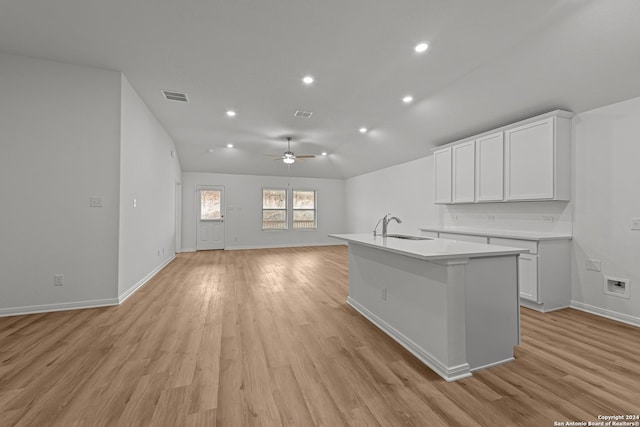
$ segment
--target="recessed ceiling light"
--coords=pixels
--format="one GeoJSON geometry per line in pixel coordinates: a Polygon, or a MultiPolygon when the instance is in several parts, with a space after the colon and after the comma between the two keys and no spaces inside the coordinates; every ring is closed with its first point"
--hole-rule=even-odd
{"type": "Polygon", "coordinates": [[[411,103],[413,101],[413,97],[409,95],[408,95],[402,98],[402,100],[403,102],[409,104],[407,103],[411,103]]]}
{"type": "Polygon", "coordinates": [[[368,129],[365,127],[361,127],[359,130],[360,133],[366,133],[368,129]]]}
{"type": "Polygon", "coordinates": [[[304,84],[309,85],[313,83],[314,82],[314,78],[313,77],[308,75],[308,76],[303,77],[302,81],[303,81],[304,84]]]}
{"type": "Polygon", "coordinates": [[[428,48],[428,44],[423,42],[422,42],[418,44],[417,44],[414,49],[416,53],[421,53],[425,52],[428,48]]]}
{"type": "Polygon", "coordinates": [[[226,113],[227,116],[230,117],[234,117],[236,116],[236,112],[232,110],[228,110],[226,113]]]}
{"type": "Polygon", "coordinates": [[[233,148],[235,146],[231,143],[229,143],[225,145],[227,146],[225,147],[229,148],[233,148]]]}
{"type": "Polygon", "coordinates": [[[209,148],[208,151],[209,153],[213,153],[214,151],[214,149],[213,148],[209,148]]]}
{"type": "Polygon", "coordinates": [[[326,156],[327,154],[327,152],[322,152],[321,154],[322,156],[326,156]]]}

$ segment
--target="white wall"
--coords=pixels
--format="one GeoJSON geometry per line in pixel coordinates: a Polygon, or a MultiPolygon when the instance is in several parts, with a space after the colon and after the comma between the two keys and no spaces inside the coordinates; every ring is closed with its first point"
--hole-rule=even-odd
{"type": "MultiPolygon", "coordinates": [[[[433,159],[431,155],[420,159],[347,179],[345,182],[347,222],[347,230],[352,233],[371,232],[379,219],[388,213],[398,217],[402,220],[402,224],[391,223],[389,230],[393,232],[398,232],[410,234],[419,234],[419,227],[436,223],[433,182],[433,159]]],[[[381,232],[381,224],[377,230],[381,232]]]]}
{"type": "Polygon", "coordinates": [[[438,205],[438,225],[454,227],[462,227],[507,230],[521,230],[543,232],[571,233],[572,227],[572,202],[553,201],[534,202],[485,203],[454,205],[438,205]]]}
{"type": "Polygon", "coordinates": [[[275,247],[332,244],[341,243],[328,237],[328,233],[345,233],[345,206],[344,181],[339,179],[325,179],[244,175],[197,173],[183,173],[182,187],[183,199],[182,224],[182,251],[191,251],[196,249],[196,206],[195,189],[197,185],[224,185],[226,202],[225,229],[225,249],[275,247]],[[261,217],[262,213],[261,196],[262,188],[314,189],[318,191],[318,228],[314,230],[261,231],[261,217]]]}
{"type": "Polygon", "coordinates": [[[121,298],[128,295],[175,256],[175,220],[176,214],[175,199],[176,183],[181,181],[181,171],[173,141],[159,122],[140,98],[124,76],[122,76],[121,95],[122,102],[121,117],[120,190],[119,265],[118,294],[121,298]],[[132,206],[135,198],[137,207],[132,206]]]}
{"type": "Polygon", "coordinates": [[[0,278],[0,314],[65,308],[81,305],[113,303],[117,295],[120,129],[120,73],[17,56],[0,54],[0,138],[2,150],[0,154],[0,278]],[[88,199],[93,196],[103,197],[104,208],[90,208],[88,199]],[[65,274],[65,286],[54,287],[54,274],[65,274]]]}
{"type": "Polygon", "coordinates": [[[575,206],[573,241],[572,297],[574,306],[611,316],[640,325],[640,231],[631,231],[631,218],[640,218],[640,97],[579,114],[573,118],[575,177],[573,198],[575,206]],[[630,300],[606,295],[603,291],[603,275],[631,279],[630,300]],[[588,258],[602,260],[602,272],[597,272],[585,270],[585,262],[588,258]]]}

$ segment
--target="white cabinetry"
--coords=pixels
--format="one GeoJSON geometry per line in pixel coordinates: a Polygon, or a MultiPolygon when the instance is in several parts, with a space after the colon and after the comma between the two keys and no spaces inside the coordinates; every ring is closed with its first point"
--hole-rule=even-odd
{"type": "Polygon", "coordinates": [[[568,173],[570,169],[569,158],[569,126],[566,119],[551,117],[546,119],[533,122],[505,131],[506,181],[506,199],[511,200],[570,200],[570,193],[568,173]]]}
{"type": "Polygon", "coordinates": [[[488,232],[484,235],[482,231],[472,232],[435,228],[431,229],[421,229],[421,234],[425,236],[479,243],[487,243],[495,245],[526,249],[530,253],[519,255],[518,272],[521,305],[543,312],[568,307],[570,303],[571,282],[570,273],[570,236],[542,239],[497,237],[488,232]]]}
{"type": "Polygon", "coordinates": [[[498,132],[476,139],[476,177],[475,181],[476,201],[481,202],[491,202],[502,201],[504,198],[504,132],[498,132]]]}
{"type": "Polygon", "coordinates": [[[448,147],[434,152],[435,189],[435,203],[440,203],[444,204],[452,202],[452,151],[451,147],[448,147]]]}
{"type": "Polygon", "coordinates": [[[434,151],[435,171],[436,204],[492,202],[535,200],[570,200],[570,183],[571,163],[570,158],[571,128],[570,121],[573,114],[565,111],[555,111],[449,144],[434,151]]]}
{"type": "Polygon", "coordinates": [[[467,203],[475,201],[475,141],[468,141],[468,142],[455,145],[452,148],[453,174],[452,186],[453,190],[453,203],[467,203]]]}
{"type": "Polygon", "coordinates": [[[538,260],[536,255],[526,254],[520,254],[518,262],[518,274],[520,293],[520,297],[531,301],[538,302],[538,287],[537,268],[538,260]]]}

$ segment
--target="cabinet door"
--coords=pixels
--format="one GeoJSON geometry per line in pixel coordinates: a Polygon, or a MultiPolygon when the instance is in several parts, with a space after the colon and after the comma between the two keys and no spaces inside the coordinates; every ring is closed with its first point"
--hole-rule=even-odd
{"type": "Polygon", "coordinates": [[[504,136],[503,131],[480,138],[476,140],[476,201],[502,201],[504,198],[504,136]]]}
{"type": "Polygon", "coordinates": [[[505,131],[506,177],[506,200],[521,200],[554,199],[554,117],[531,123],[505,131]]]}
{"type": "Polygon", "coordinates": [[[524,254],[520,254],[518,262],[518,276],[520,291],[520,297],[523,298],[534,301],[538,301],[538,277],[537,270],[538,258],[536,255],[524,254]]]}
{"type": "Polygon", "coordinates": [[[475,201],[475,141],[467,142],[452,146],[453,168],[453,203],[469,203],[475,201]]]}
{"type": "Polygon", "coordinates": [[[451,203],[452,199],[452,155],[451,147],[450,147],[434,152],[434,163],[435,199],[435,203],[451,203]]]}

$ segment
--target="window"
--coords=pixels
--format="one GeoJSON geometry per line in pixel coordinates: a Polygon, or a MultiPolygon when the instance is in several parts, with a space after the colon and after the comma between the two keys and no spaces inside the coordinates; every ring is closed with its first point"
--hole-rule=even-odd
{"type": "Polygon", "coordinates": [[[219,220],[222,218],[221,211],[221,190],[200,190],[200,220],[219,220]]]}
{"type": "Polygon", "coordinates": [[[262,189],[262,230],[283,230],[288,228],[287,223],[287,190],[279,189],[262,189]]]}
{"type": "Polygon", "coordinates": [[[293,229],[317,229],[316,212],[316,191],[310,190],[293,190],[293,201],[292,205],[293,221],[293,229]]]}

